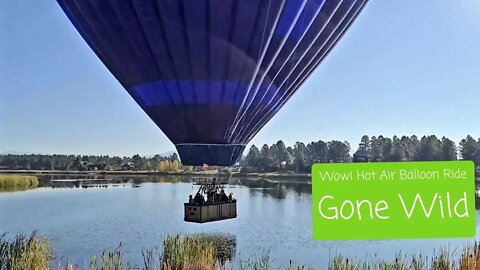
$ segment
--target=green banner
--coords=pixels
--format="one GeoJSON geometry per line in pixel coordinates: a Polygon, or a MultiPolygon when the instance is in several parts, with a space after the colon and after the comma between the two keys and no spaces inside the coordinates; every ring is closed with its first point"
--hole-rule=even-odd
{"type": "Polygon", "coordinates": [[[475,180],[474,163],[470,161],[441,161],[437,162],[390,162],[313,164],[312,169],[312,218],[314,239],[319,240],[391,239],[414,238],[451,238],[475,236],[475,180]]]}

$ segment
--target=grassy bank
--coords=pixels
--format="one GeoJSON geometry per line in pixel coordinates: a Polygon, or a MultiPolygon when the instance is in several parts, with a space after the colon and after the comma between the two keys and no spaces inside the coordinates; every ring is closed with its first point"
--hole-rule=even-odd
{"type": "Polygon", "coordinates": [[[15,191],[31,189],[35,188],[38,186],[39,182],[36,176],[13,175],[9,174],[0,174],[0,192],[5,191],[15,191]]]}
{"type": "Polygon", "coordinates": [[[271,259],[267,253],[261,254],[245,260],[238,258],[227,267],[224,263],[224,259],[218,251],[224,248],[220,242],[200,236],[186,237],[170,236],[165,239],[162,249],[155,249],[142,252],[144,263],[142,267],[133,267],[128,262],[124,262],[123,255],[120,249],[110,252],[105,252],[99,257],[92,257],[89,266],[82,268],[75,264],[67,263],[63,265],[54,264],[49,240],[33,235],[29,237],[20,236],[8,240],[5,236],[0,236],[0,270],[77,270],[81,269],[102,270],[142,269],[147,270],[200,270],[251,269],[256,270],[279,269],[295,270],[306,269],[351,270],[467,270],[480,269],[480,244],[476,243],[468,246],[459,254],[453,256],[448,250],[442,249],[431,256],[413,255],[415,256],[398,255],[390,260],[382,260],[360,261],[339,255],[333,258],[330,262],[326,262],[324,266],[314,267],[299,265],[292,262],[280,268],[274,267],[271,259]]]}

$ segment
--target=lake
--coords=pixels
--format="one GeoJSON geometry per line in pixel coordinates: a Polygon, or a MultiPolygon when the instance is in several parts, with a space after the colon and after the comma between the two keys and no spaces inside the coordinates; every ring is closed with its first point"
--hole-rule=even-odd
{"type": "MultiPolygon", "coordinates": [[[[229,220],[203,224],[187,223],[183,221],[183,203],[187,201],[190,194],[195,194],[197,187],[189,177],[140,176],[130,177],[120,177],[106,176],[111,182],[105,187],[95,187],[83,188],[79,181],[49,181],[54,180],[65,179],[65,176],[41,176],[42,187],[35,190],[9,193],[0,193],[0,233],[7,233],[11,236],[20,233],[29,234],[35,231],[40,235],[46,235],[51,239],[56,260],[69,260],[82,265],[89,262],[91,256],[100,254],[103,249],[112,250],[121,245],[127,261],[141,265],[142,261],[141,250],[161,246],[167,234],[219,233],[230,235],[236,239],[236,248],[243,260],[254,254],[268,251],[275,266],[286,266],[290,260],[307,265],[326,266],[329,259],[339,253],[360,259],[376,256],[382,258],[393,258],[397,252],[410,253],[420,253],[430,256],[435,249],[448,246],[452,251],[456,248],[462,248],[465,243],[479,239],[479,233],[475,239],[450,239],[363,241],[313,241],[311,231],[311,186],[306,179],[272,180],[241,179],[237,178],[227,179],[226,193],[232,192],[237,200],[238,218],[229,220]]],[[[477,211],[477,232],[480,224],[479,215],[477,211]]]]}

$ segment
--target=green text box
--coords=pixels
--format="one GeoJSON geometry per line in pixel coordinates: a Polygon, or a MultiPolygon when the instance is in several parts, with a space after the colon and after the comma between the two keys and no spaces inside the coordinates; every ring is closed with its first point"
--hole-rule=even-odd
{"type": "Polygon", "coordinates": [[[441,161],[437,162],[395,162],[316,164],[312,165],[312,209],[313,235],[315,240],[393,239],[410,238],[451,238],[475,236],[475,181],[474,164],[470,161],[441,161]]]}

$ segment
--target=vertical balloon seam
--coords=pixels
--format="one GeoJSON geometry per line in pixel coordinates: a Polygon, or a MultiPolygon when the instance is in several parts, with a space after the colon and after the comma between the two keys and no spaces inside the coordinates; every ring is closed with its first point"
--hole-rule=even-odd
{"type": "MultiPolygon", "coordinates": [[[[225,57],[224,62],[223,80],[221,80],[222,82],[222,88],[220,96],[220,101],[223,105],[225,101],[226,83],[226,79],[228,75],[228,68],[232,51],[232,44],[227,47],[228,50],[225,57]]],[[[239,0],[232,0],[231,5],[231,12],[232,18],[230,19],[227,44],[231,44],[232,43],[233,35],[233,30],[235,26],[234,23],[236,19],[236,12],[234,12],[236,9],[237,1],[239,0]]]]}
{"type": "MultiPolygon", "coordinates": [[[[262,40],[257,58],[256,57],[257,63],[261,68],[264,58],[260,62],[259,60],[261,56],[262,49],[264,46],[263,41],[263,37],[265,34],[266,28],[268,25],[268,19],[270,18],[269,13],[272,13],[271,9],[273,8],[269,6],[267,17],[265,21],[263,29],[264,29],[262,36],[262,40]]],[[[247,95],[244,95],[244,101],[248,99],[250,95],[250,91],[253,87],[257,87],[253,84],[257,78],[258,71],[254,71],[254,72],[251,76],[251,80],[252,84],[249,83],[249,85],[246,89],[246,91],[247,95]]],[[[282,18],[281,17],[281,13],[285,6],[285,2],[282,2],[277,13],[276,13],[279,17],[278,19],[282,18]]],[[[241,86],[237,86],[235,100],[239,100],[239,93],[243,93],[240,90],[239,92],[237,88],[241,86]]],[[[276,27],[275,23],[271,28],[272,33],[274,33],[276,27]]],[[[265,47],[265,53],[267,52],[270,44],[269,45],[265,47]]],[[[244,106],[240,106],[238,110],[243,110],[244,106]]],[[[232,132],[234,132],[233,129],[229,136],[232,136],[232,132]]],[[[254,42],[249,46],[253,46],[255,44],[254,42]]],[[[242,71],[240,72],[241,74],[244,72],[242,66],[242,71]]],[[[237,118],[239,112],[237,110],[237,114],[236,116],[237,118]]],[[[258,82],[258,85],[261,85],[261,82],[258,82]]],[[[231,141],[231,138],[226,140],[231,141]]],[[[248,51],[252,50],[251,49],[250,47],[248,51]]],[[[275,11],[274,9],[273,14],[275,11]]]]}
{"type": "MultiPolygon", "coordinates": [[[[241,104],[238,109],[233,122],[229,128],[230,132],[227,141],[232,142],[236,142],[232,140],[237,126],[241,124],[239,120],[239,114],[245,109],[245,105],[246,101],[250,98],[250,93],[253,87],[257,87],[254,84],[256,80],[259,86],[262,81],[258,81],[257,77],[271,42],[282,13],[285,9],[286,1],[282,1],[277,12],[275,13],[276,15],[275,19],[268,35],[266,44],[263,43],[265,34],[266,28],[264,28],[264,32],[262,38],[261,47],[260,45],[259,55],[254,73],[252,75],[241,104]]],[[[267,15],[264,26],[266,27],[268,23],[269,16],[267,15]]],[[[269,1],[269,7],[268,12],[270,12],[271,1],[269,1]]]]}
{"type": "MultiPolygon", "coordinates": [[[[122,16],[121,12],[120,7],[116,6],[110,0],[105,2],[109,5],[111,11],[113,11],[114,18],[123,33],[128,33],[128,26],[122,16]]],[[[134,45],[143,42],[135,42],[130,35],[126,35],[126,40],[130,45],[129,47],[133,53],[134,57],[137,61],[135,62],[141,62],[142,57],[138,47],[134,45]]],[[[138,104],[142,107],[149,118],[151,118],[154,123],[156,123],[159,128],[166,127],[160,121],[156,121],[150,114],[148,108],[141,104],[148,104],[145,102],[139,102],[138,95],[135,95],[134,100],[136,100],[138,104]]],[[[133,10],[134,8],[132,2],[128,0],[127,4],[128,3],[133,10]]],[[[131,14],[132,18],[138,21],[136,17],[131,14]]],[[[148,40],[144,40],[143,44],[144,43],[148,43],[148,40]]],[[[141,24],[139,24],[137,28],[141,28],[141,24]]],[[[132,88],[129,88],[130,92],[132,88]]],[[[128,14],[123,14],[126,15],[128,14]]]]}
{"type": "MultiPolygon", "coordinates": [[[[210,56],[211,48],[211,37],[212,33],[211,28],[211,22],[210,17],[211,13],[210,8],[210,1],[206,0],[206,12],[205,17],[206,19],[205,30],[206,54],[206,62],[207,78],[213,78],[212,77],[212,73],[210,64],[210,60],[211,54],[210,56]]],[[[209,115],[213,115],[213,110],[212,105],[211,105],[213,101],[211,97],[210,89],[211,85],[211,81],[208,79],[206,81],[207,86],[206,91],[207,96],[206,98],[208,106],[208,112],[209,115]]],[[[210,119],[208,123],[210,131],[211,130],[213,130],[213,125],[217,124],[211,119],[210,119]]]]}
{"type": "MultiPolygon", "coordinates": [[[[224,86],[224,91],[222,97],[222,103],[226,103],[225,95],[227,91],[233,91],[233,89],[226,89],[226,84],[230,82],[225,81],[227,78],[231,78],[233,76],[232,73],[231,60],[235,57],[231,54],[233,53],[231,49],[232,45],[231,44],[230,48],[228,57],[227,57],[229,65],[226,65],[225,74],[224,86]]],[[[253,37],[256,30],[255,26],[260,19],[261,21],[261,16],[258,15],[261,9],[260,3],[256,8],[256,13],[255,11],[256,16],[254,16],[252,20],[254,20],[253,26],[250,33],[248,43],[244,51],[248,51],[251,45],[254,41],[253,37]]],[[[241,72],[234,76],[237,78],[237,85],[241,84],[241,81],[240,81],[245,63],[248,59],[241,59],[242,63],[241,72]]],[[[231,24],[232,28],[230,30],[230,41],[233,41],[236,32],[234,31],[235,25],[236,20],[233,20],[231,24]]],[[[228,132],[228,127],[225,131],[223,141],[226,143],[230,142],[224,138],[228,132]]],[[[238,85],[237,87],[236,91],[238,91],[238,85]]],[[[239,48],[240,50],[243,48],[239,48]]],[[[236,14],[236,12],[233,13],[236,14]]]]}
{"type": "MultiPolygon", "coordinates": [[[[176,60],[167,35],[167,30],[163,23],[165,20],[163,16],[163,13],[159,4],[160,1],[155,1],[155,5],[156,7],[155,11],[158,16],[159,20],[159,24],[164,42],[166,47],[170,62],[172,63],[171,68],[173,72],[173,77],[176,78],[175,83],[177,86],[177,90],[181,100],[186,100],[183,94],[182,87],[180,83],[179,70],[179,66],[176,62],[176,60]]],[[[180,103],[182,114],[181,114],[184,122],[188,122],[187,119],[187,114],[185,105],[180,103]]],[[[170,95],[171,95],[169,88],[168,91],[170,95]]],[[[172,141],[173,143],[173,139],[169,139],[172,141]]]]}
{"type": "MultiPolygon", "coordinates": [[[[138,53],[131,40],[128,37],[125,41],[131,46],[126,46],[132,54],[131,53],[132,57],[128,57],[129,53],[125,53],[122,57],[127,57],[127,59],[123,59],[129,61],[129,65],[135,63],[131,60],[135,60],[139,59],[138,53]]],[[[110,1],[106,1],[102,4],[109,5],[109,9],[104,10],[109,10],[112,14],[111,18],[114,22],[113,25],[115,25],[123,30],[124,30],[124,26],[121,22],[116,11],[112,6],[110,1]]],[[[98,14],[97,10],[99,10],[99,6],[93,5],[91,1],[85,1],[92,6],[92,13],[96,13],[97,21],[104,27],[105,31],[104,36],[107,37],[110,31],[107,31],[108,28],[103,25],[107,23],[103,20],[105,16],[98,14]]],[[[127,91],[131,89],[133,82],[129,81],[127,91]]],[[[111,42],[113,42],[113,35],[110,39],[111,42]]],[[[101,5],[101,3],[95,2],[97,5],[101,5]]],[[[89,16],[84,16],[87,18],[89,16]]],[[[103,39],[99,37],[100,40],[103,39]]],[[[116,57],[111,57],[114,58],[116,57]]],[[[136,65],[131,65],[134,66],[136,65]]]]}
{"type": "MultiPolygon", "coordinates": [[[[187,25],[186,12],[184,1],[180,0],[179,2],[180,8],[180,15],[183,26],[182,32],[184,37],[186,47],[186,51],[188,62],[187,66],[190,74],[188,77],[191,84],[192,89],[193,101],[194,104],[198,104],[197,89],[195,84],[193,80],[194,76],[193,62],[192,55],[192,44],[190,44],[190,35],[189,30],[187,25]]],[[[189,112],[189,116],[193,116],[186,119],[189,119],[188,123],[188,127],[195,130],[194,134],[199,134],[200,132],[194,122],[195,121],[195,117],[191,111],[187,110],[189,112]]]]}
{"type": "MultiPolygon", "coordinates": [[[[187,116],[188,112],[185,103],[186,99],[183,94],[185,85],[181,84],[179,75],[181,71],[182,67],[178,62],[179,61],[176,56],[172,48],[174,46],[168,37],[168,30],[165,23],[169,20],[164,18],[163,13],[159,4],[160,1],[155,1],[157,8],[157,12],[161,21],[160,26],[163,30],[164,38],[166,47],[168,48],[169,54],[171,57],[172,65],[174,73],[174,77],[177,85],[178,85],[178,90],[180,94],[181,101],[175,106],[181,107],[183,113],[180,121],[187,122],[187,116]]],[[[171,141],[175,141],[173,138],[171,141]]],[[[175,91],[175,89],[172,90],[175,91]]]]}
{"type": "MultiPolygon", "coordinates": [[[[154,7],[151,9],[154,11],[156,19],[155,21],[159,28],[160,32],[158,36],[161,37],[161,41],[163,42],[164,52],[167,57],[162,57],[167,59],[167,61],[171,67],[176,67],[174,62],[172,53],[166,40],[167,38],[165,33],[165,29],[163,28],[163,24],[161,23],[162,19],[161,15],[159,11],[158,2],[155,1],[154,7]]],[[[140,14],[137,13],[138,18],[141,25],[144,36],[147,41],[152,53],[152,56],[155,60],[159,73],[160,74],[164,74],[165,70],[159,62],[159,58],[154,51],[155,51],[151,45],[152,41],[149,40],[147,32],[147,28],[144,24],[140,18],[140,14]]],[[[167,85],[163,80],[163,84],[170,100],[172,104],[178,104],[173,97],[171,92],[171,88],[167,86],[167,85]]],[[[176,90],[183,99],[183,94],[180,90],[180,85],[178,84],[178,80],[176,80],[177,88],[176,90]]],[[[177,78],[176,69],[172,68],[173,69],[166,71],[173,73],[171,76],[177,78]]],[[[185,110],[182,106],[183,111],[185,110]]]]}
{"type": "MultiPolygon", "coordinates": [[[[159,27],[167,54],[172,65],[170,67],[172,74],[172,79],[177,88],[177,89],[166,83],[165,84],[170,86],[166,90],[176,102],[171,106],[176,106],[179,110],[180,117],[184,123],[188,123],[188,113],[185,105],[187,98],[186,98],[184,89],[185,85],[181,83],[179,75],[183,67],[183,65],[178,62],[178,50],[179,44],[173,45],[171,38],[171,31],[179,32],[178,28],[172,29],[171,25],[169,28],[169,21],[164,16],[165,11],[161,10],[167,8],[159,3],[162,1],[155,1],[155,12],[158,16],[159,27]]],[[[175,10],[169,10],[169,12],[174,13],[177,19],[180,17],[179,14],[180,13],[178,5],[172,5],[171,8],[175,10]]],[[[180,38],[175,39],[180,40],[183,45],[181,48],[185,46],[185,41],[180,38]]],[[[179,126],[183,131],[181,132],[186,132],[185,127],[181,125],[179,126]]],[[[175,137],[171,137],[171,142],[175,141],[175,137]]],[[[183,28],[181,24],[178,27],[183,28]]],[[[171,134],[169,134],[170,139],[171,134]]]]}
{"type": "MultiPolygon", "coordinates": [[[[116,59],[109,59],[114,62],[111,64],[106,60],[108,56],[104,56],[105,53],[109,54],[103,50],[96,50],[89,45],[94,51],[94,52],[98,51],[98,53],[95,53],[102,63],[110,70],[112,74],[125,89],[129,89],[129,83],[124,80],[126,77],[124,73],[120,70],[115,68],[115,63],[119,63],[116,59]]],[[[92,35],[92,34],[97,36],[97,41],[104,45],[105,41],[99,36],[106,38],[112,39],[106,32],[104,35],[100,35],[95,27],[90,24],[88,20],[82,18],[86,18],[85,10],[81,7],[74,1],[70,3],[75,6],[77,11],[81,16],[77,18],[72,9],[69,8],[70,14],[76,18],[76,20],[81,20],[84,22],[84,26],[77,25],[80,27],[79,31],[82,36],[82,30],[81,32],[82,27],[88,26],[91,30],[89,34],[92,35]]],[[[136,97],[132,95],[128,90],[127,93],[131,96],[133,100],[136,100],[136,97]]],[[[86,5],[90,5],[90,9],[93,10],[95,9],[93,8],[88,1],[86,5]]],[[[87,33],[84,35],[88,37],[86,40],[90,40],[90,36],[89,38],[87,33]]],[[[60,4],[59,0],[58,0],[59,4],[60,4]]],[[[99,16],[95,14],[97,17],[99,16]]],[[[108,31],[103,31],[104,32],[108,31]]]]}
{"type": "MultiPolygon", "coordinates": [[[[85,15],[83,14],[83,10],[79,8],[77,4],[74,1],[73,3],[77,8],[77,13],[79,12],[81,16],[78,17],[73,13],[71,8],[67,9],[72,12],[70,13],[75,19],[77,21],[81,20],[90,28],[94,35],[99,36],[99,34],[96,29],[92,26],[89,24],[88,20],[84,20],[80,17],[85,15]]],[[[108,70],[116,70],[116,68],[112,65],[108,64],[107,58],[108,57],[104,55],[107,53],[102,50],[98,49],[99,54],[95,53],[102,63],[106,66],[108,70]]],[[[122,73],[124,73],[119,71],[114,75],[113,76],[120,82],[125,80],[122,80],[124,76],[122,73]]],[[[79,25],[80,29],[84,28],[85,27],[79,25]]],[[[102,39],[96,38],[102,42],[100,43],[105,43],[101,40],[102,39]]],[[[89,44],[87,41],[87,45],[93,49],[89,44]]],[[[120,83],[125,87],[126,86],[124,83],[120,83]]],[[[81,31],[78,32],[83,36],[81,31]]],[[[88,36],[86,33],[83,35],[88,36]]],[[[90,40],[90,38],[87,39],[90,40]]]]}
{"type": "MultiPolygon", "coordinates": [[[[153,62],[156,70],[159,75],[163,77],[162,75],[163,73],[155,53],[147,34],[146,33],[146,29],[141,19],[141,15],[131,1],[129,2],[136,15],[134,18],[136,21],[142,37],[146,46],[145,46],[151,56],[153,62]]],[[[168,90],[164,81],[162,81],[162,82],[165,87],[167,94],[167,95],[171,101],[171,103],[175,103],[172,97],[170,92],[168,90]]],[[[156,90],[155,92],[158,99],[158,94],[156,90]]]]}
{"type": "MultiPolygon", "coordinates": [[[[136,33],[133,35],[128,35],[129,37],[131,36],[130,40],[135,47],[139,58],[138,59],[140,63],[147,63],[149,67],[154,67],[145,70],[144,65],[140,65],[141,70],[146,73],[150,75],[157,75],[161,73],[157,65],[157,62],[149,41],[144,34],[145,32],[141,23],[135,7],[132,1],[124,1],[125,5],[120,5],[113,10],[117,9],[117,16],[121,22],[121,24],[126,31],[126,33],[136,33]]],[[[112,0],[109,0],[111,4],[112,0]]]]}
{"type": "MultiPolygon", "coordinates": [[[[109,57],[110,61],[114,63],[112,65],[107,61],[99,57],[104,64],[111,72],[111,73],[118,81],[127,91],[127,92],[138,105],[139,101],[139,97],[134,95],[129,91],[131,84],[132,83],[125,79],[128,77],[119,69],[115,69],[115,65],[119,63],[115,57],[109,57]]],[[[113,36],[110,36],[108,32],[104,30],[102,35],[98,33],[95,27],[90,26],[92,32],[89,34],[91,35],[93,34],[97,36],[96,41],[105,44],[104,39],[106,38],[110,41],[106,41],[107,43],[113,41],[113,36]],[[99,37],[102,36],[103,38],[99,37]]],[[[72,4],[76,6],[78,11],[81,13],[84,18],[88,18],[87,17],[84,12],[85,12],[83,8],[74,1],[72,4]]],[[[90,8],[97,18],[100,17],[95,11],[94,7],[90,5],[90,2],[86,2],[90,7],[90,8]]],[[[86,25],[90,25],[89,21],[84,19],[86,25]]],[[[100,21],[100,19],[97,20],[100,21]]]]}
{"type": "MultiPolygon", "coordinates": [[[[135,12],[135,18],[139,27],[138,27],[141,33],[146,44],[146,47],[149,51],[153,62],[159,75],[162,76],[163,72],[161,65],[158,61],[159,60],[152,46],[152,41],[148,37],[147,32],[147,28],[142,19],[141,20],[141,15],[133,4],[132,0],[130,3],[132,7],[135,12]]],[[[147,110],[145,107],[145,112],[160,129],[161,130],[165,130],[165,124],[160,121],[156,120],[153,116],[151,110],[147,110]]],[[[164,85],[164,89],[168,97],[172,104],[177,104],[173,98],[169,88],[163,80],[159,82],[164,85]]],[[[157,21],[162,18],[160,17],[157,9],[158,5],[152,8],[152,9],[156,15],[156,21],[158,25],[162,25],[157,21]]],[[[158,92],[156,87],[152,86],[152,91],[156,92],[157,99],[160,99],[158,92]]],[[[182,115],[183,117],[183,121],[186,121],[185,109],[182,105],[181,108],[184,112],[182,115]]],[[[161,26],[160,36],[165,37],[164,29],[161,26]]],[[[170,56],[168,60],[172,59],[170,53],[167,48],[166,54],[170,56]]],[[[183,99],[183,96],[179,87],[178,90],[183,99]]],[[[164,47],[169,47],[166,43],[164,47]]],[[[168,136],[167,136],[170,140],[172,139],[168,136]]],[[[171,61],[168,62],[171,63],[171,61]]]]}
{"type": "MultiPolygon", "coordinates": [[[[105,9],[111,11],[113,16],[112,18],[117,23],[113,24],[118,26],[122,31],[123,32],[127,32],[123,23],[122,24],[123,20],[119,18],[119,14],[117,9],[113,7],[111,0],[106,0],[108,1],[103,1],[103,3],[109,6],[109,9],[105,9]]],[[[130,48],[133,55],[132,59],[136,60],[140,59],[139,54],[134,42],[132,41],[130,36],[126,36],[125,42],[126,40],[130,46],[126,46],[130,48]]],[[[97,8],[92,8],[95,13],[97,9],[98,10],[98,6],[97,7],[97,8]]],[[[98,5],[100,5],[98,1],[97,4],[98,5]]],[[[97,16],[101,18],[103,16],[97,16]]],[[[91,3],[93,2],[88,1],[91,3]]]]}
{"type": "MultiPolygon", "coordinates": [[[[259,14],[261,10],[261,5],[258,5],[255,18],[254,29],[257,29],[257,31],[252,31],[248,46],[247,47],[245,53],[254,55],[256,44],[257,46],[255,36],[258,31],[259,28],[262,33],[262,36],[257,58],[251,58],[258,63],[258,60],[261,56],[262,49],[264,44],[263,43],[267,25],[270,17],[271,11],[271,2],[270,0],[264,23],[260,23],[262,18],[259,14]],[[261,25],[263,24],[263,27],[255,27],[261,25]]],[[[247,62],[250,59],[246,58],[242,60],[240,71],[238,74],[238,82],[234,92],[235,93],[234,100],[238,100],[243,91],[248,92],[250,86],[249,84],[246,88],[243,82],[243,78],[250,76],[250,80],[255,81],[255,69],[252,74],[248,71],[245,70],[247,62]],[[241,87],[245,87],[244,91],[241,87]]],[[[229,138],[224,138],[225,141],[230,142],[229,138]]],[[[230,137],[232,131],[227,135],[230,137]]],[[[240,110],[240,106],[237,110],[240,110]]]]}
{"type": "MultiPolygon", "coordinates": [[[[261,68],[261,64],[260,57],[264,51],[268,50],[268,45],[264,44],[265,39],[265,35],[268,25],[269,25],[270,15],[276,11],[272,11],[272,1],[270,0],[268,2],[267,11],[265,16],[265,20],[264,22],[260,20],[262,18],[258,14],[262,9],[262,5],[259,5],[257,15],[257,19],[253,28],[260,29],[262,36],[260,40],[260,46],[256,58],[251,59],[257,62],[257,67],[261,68]]],[[[245,52],[247,54],[251,53],[252,55],[254,52],[252,47],[254,47],[256,39],[253,39],[254,34],[252,31],[252,37],[248,46],[245,52]]],[[[237,100],[239,91],[236,90],[234,100],[237,100]]],[[[254,72],[251,77],[253,82],[255,79],[256,73],[254,72]]],[[[243,64],[241,71],[239,75],[241,78],[243,71],[243,64]]],[[[251,90],[247,87],[247,91],[251,90]]],[[[271,28],[270,31],[274,31],[271,28]]],[[[267,35],[270,37],[272,35],[267,35]]],[[[269,44],[269,41],[266,42],[269,44]]]]}

